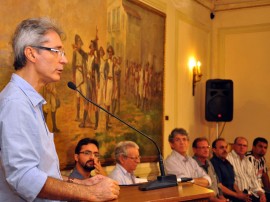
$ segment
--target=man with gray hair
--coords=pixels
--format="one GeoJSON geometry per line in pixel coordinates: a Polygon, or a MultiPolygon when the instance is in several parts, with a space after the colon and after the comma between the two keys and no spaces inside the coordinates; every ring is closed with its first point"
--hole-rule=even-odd
{"type": "Polygon", "coordinates": [[[193,179],[195,184],[197,184],[201,186],[207,187],[211,186],[211,181],[210,177],[206,173],[197,163],[193,158],[187,155],[187,153],[189,145],[189,139],[188,134],[186,130],[182,128],[175,128],[170,134],[168,139],[171,147],[173,151],[171,153],[166,159],[164,163],[166,173],[169,174],[173,174],[177,176],[177,178],[185,178],[183,177],[191,178],[193,179]]]}
{"type": "Polygon", "coordinates": [[[65,178],[61,176],[59,162],[52,134],[47,127],[42,109],[42,105],[46,103],[44,99],[39,93],[42,88],[47,84],[59,81],[64,68],[68,61],[65,55],[62,39],[63,33],[53,21],[47,18],[34,18],[24,20],[18,25],[13,37],[12,44],[14,55],[14,65],[15,71],[12,75],[11,80],[6,86],[0,94],[0,201],[18,202],[29,201],[33,201],[37,202],[44,201],[60,200],[92,201],[105,201],[116,199],[119,194],[119,187],[116,182],[106,177],[99,175],[83,180],[74,180],[65,178]]]}
{"type": "Polygon", "coordinates": [[[115,180],[120,184],[118,185],[126,185],[139,183],[139,180],[134,176],[134,172],[137,166],[140,162],[139,146],[134,142],[130,141],[123,141],[118,143],[115,149],[115,153],[116,165],[114,169],[110,174],[109,177],[115,180]]]}

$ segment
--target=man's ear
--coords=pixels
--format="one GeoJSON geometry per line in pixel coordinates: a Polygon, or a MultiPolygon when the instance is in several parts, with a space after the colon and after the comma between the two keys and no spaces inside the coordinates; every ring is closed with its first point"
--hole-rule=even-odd
{"type": "Polygon", "coordinates": [[[120,155],[119,160],[122,165],[124,162],[124,158],[126,158],[122,155],[120,155]]]}
{"type": "Polygon", "coordinates": [[[24,53],[27,59],[32,62],[35,62],[36,58],[35,56],[36,52],[35,49],[31,48],[33,47],[27,46],[24,51],[24,53]]]}
{"type": "Polygon", "coordinates": [[[74,154],[74,158],[77,163],[78,161],[78,154],[74,154]]]}
{"type": "Polygon", "coordinates": [[[171,142],[169,142],[171,149],[174,149],[173,143],[171,142]]]}

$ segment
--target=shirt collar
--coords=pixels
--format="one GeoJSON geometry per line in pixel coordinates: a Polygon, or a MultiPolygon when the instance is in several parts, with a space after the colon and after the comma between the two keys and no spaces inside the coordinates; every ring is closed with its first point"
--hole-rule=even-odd
{"type": "Polygon", "coordinates": [[[11,82],[13,83],[20,88],[23,92],[29,99],[30,101],[35,107],[41,103],[42,104],[46,104],[46,102],[45,100],[28,82],[18,75],[14,73],[13,73],[11,78],[11,82]]]}
{"type": "Polygon", "coordinates": [[[205,164],[201,164],[203,163],[198,159],[198,157],[194,155],[193,158],[198,162],[199,166],[204,166],[208,167],[209,166],[208,159],[205,160],[205,164]]]}
{"type": "Polygon", "coordinates": [[[174,155],[178,158],[183,161],[188,161],[189,158],[188,155],[184,156],[176,151],[174,149],[172,152],[173,156],[174,155]]]}
{"type": "Polygon", "coordinates": [[[243,159],[239,158],[241,157],[234,151],[236,150],[232,150],[231,152],[233,157],[239,159],[239,160],[243,160],[247,157],[245,155],[243,159]]]}
{"type": "Polygon", "coordinates": [[[124,168],[124,167],[117,163],[116,165],[125,175],[130,173],[124,168]]]}

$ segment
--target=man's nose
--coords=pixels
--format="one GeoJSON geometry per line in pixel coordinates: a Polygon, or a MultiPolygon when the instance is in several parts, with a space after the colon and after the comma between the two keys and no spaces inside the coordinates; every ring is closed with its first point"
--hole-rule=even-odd
{"type": "Polygon", "coordinates": [[[60,58],[62,59],[60,60],[62,64],[67,64],[68,62],[66,55],[64,55],[60,58]]]}

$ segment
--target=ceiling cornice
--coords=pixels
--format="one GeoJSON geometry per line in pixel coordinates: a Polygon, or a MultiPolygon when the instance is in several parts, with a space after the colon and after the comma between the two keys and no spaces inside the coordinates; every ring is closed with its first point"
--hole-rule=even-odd
{"type": "Polygon", "coordinates": [[[270,0],[194,0],[198,3],[210,10],[215,12],[222,11],[239,9],[256,7],[269,6],[270,6],[270,0]]]}

